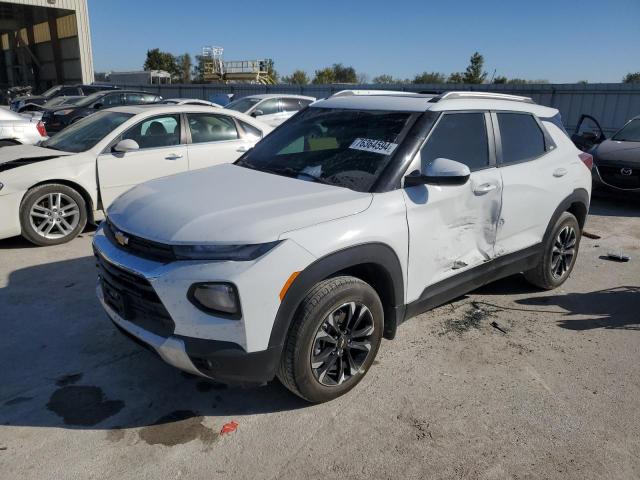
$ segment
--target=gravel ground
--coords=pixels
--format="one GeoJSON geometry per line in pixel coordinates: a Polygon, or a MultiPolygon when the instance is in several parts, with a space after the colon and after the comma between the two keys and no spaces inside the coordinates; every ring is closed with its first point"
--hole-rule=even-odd
{"type": "Polygon", "coordinates": [[[68,245],[34,249],[21,239],[0,240],[0,366],[0,479],[276,478],[281,479],[382,478],[496,478],[640,479],[640,205],[611,200],[596,200],[585,229],[601,239],[584,238],[574,274],[561,289],[550,292],[535,291],[518,276],[502,280],[403,324],[395,341],[384,341],[374,368],[353,392],[328,404],[308,406],[276,383],[255,390],[230,389],[181,374],[117,333],[94,299],[95,274],[88,232],[68,245]],[[610,250],[622,250],[632,257],[629,263],[615,263],[603,257],[610,250]],[[221,426],[233,420],[239,424],[236,431],[220,437],[221,426]]]}

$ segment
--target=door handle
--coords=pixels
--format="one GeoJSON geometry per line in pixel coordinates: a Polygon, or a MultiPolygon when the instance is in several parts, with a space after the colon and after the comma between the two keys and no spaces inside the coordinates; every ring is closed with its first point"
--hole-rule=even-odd
{"type": "Polygon", "coordinates": [[[240,146],[235,150],[238,152],[247,152],[249,149],[249,147],[242,145],[244,146],[240,146]]]}
{"type": "Polygon", "coordinates": [[[498,185],[491,183],[484,183],[474,188],[474,193],[480,195],[487,193],[494,190],[498,188],[498,185]]]}
{"type": "Polygon", "coordinates": [[[176,160],[182,158],[183,158],[183,156],[182,154],[178,154],[172,153],[165,157],[165,159],[170,160],[176,160]]]}
{"type": "Polygon", "coordinates": [[[553,172],[553,176],[556,177],[561,177],[567,174],[567,169],[563,168],[558,168],[553,172]]]}

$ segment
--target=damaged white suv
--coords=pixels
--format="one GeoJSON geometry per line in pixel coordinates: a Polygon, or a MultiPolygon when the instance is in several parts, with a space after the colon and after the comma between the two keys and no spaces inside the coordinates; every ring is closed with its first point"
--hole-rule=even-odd
{"type": "Polygon", "coordinates": [[[159,354],[167,362],[183,370],[227,383],[261,384],[277,376],[291,391],[311,402],[329,401],[354,387],[372,365],[383,337],[392,339],[402,321],[493,280],[521,272],[535,285],[548,290],[564,283],[573,268],[590,199],[592,157],[579,151],[566,135],[556,110],[534,104],[530,99],[505,95],[453,92],[439,96],[411,95],[374,95],[336,97],[314,103],[281,126],[234,163],[147,182],[118,197],[93,240],[99,269],[98,297],[111,319],[122,331],[159,354]]]}

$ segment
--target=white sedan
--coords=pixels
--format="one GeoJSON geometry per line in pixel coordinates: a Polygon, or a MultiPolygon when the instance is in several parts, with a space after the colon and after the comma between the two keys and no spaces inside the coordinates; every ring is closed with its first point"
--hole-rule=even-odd
{"type": "Polygon", "coordinates": [[[23,144],[26,145],[33,145],[47,138],[47,133],[44,125],[38,117],[33,117],[30,115],[23,115],[9,110],[5,108],[0,108],[0,147],[4,147],[23,144]]]}
{"type": "Polygon", "coordinates": [[[279,125],[293,116],[300,110],[305,108],[316,100],[314,97],[288,94],[262,94],[246,96],[227,104],[224,108],[230,110],[238,111],[259,119],[262,122],[274,127],[279,125]]]}
{"type": "Polygon", "coordinates": [[[94,222],[117,196],[134,186],[145,181],[186,171],[234,161],[271,131],[270,127],[242,113],[203,106],[148,105],[119,107],[100,111],[73,124],[39,146],[13,146],[0,149],[0,239],[22,234],[28,240],[38,245],[52,245],[67,242],[79,234],[88,222],[94,222]]]}

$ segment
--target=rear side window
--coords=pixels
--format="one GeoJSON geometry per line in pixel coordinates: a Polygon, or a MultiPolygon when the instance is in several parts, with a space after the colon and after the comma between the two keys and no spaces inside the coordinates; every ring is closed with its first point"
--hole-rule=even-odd
{"type": "Polygon", "coordinates": [[[512,164],[532,159],[545,154],[545,142],[544,135],[537,122],[533,116],[529,114],[513,113],[497,113],[502,147],[502,164],[512,164]]]}
{"type": "Polygon", "coordinates": [[[281,107],[284,112],[297,112],[302,108],[306,106],[306,105],[302,103],[302,100],[294,98],[285,98],[287,97],[281,99],[281,107]]]}
{"type": "Polygon", "coordinates": [[[238,139],[238,133],[234,121],[229,117],[222,115],[198,114],[188,114],[188,123],[192,139],[192,143],[202,143],[223,141],[234,140],[238,139]]]}
{"type": "Polygon", "coordinates": [[[421,158],[423,167],[437,158],[445,158],[457,161],[468,166],[471,171],[478,170],[489,166],[488,143],[484,113],[447,113],[441,118],[421,152],[421,158]]]}

